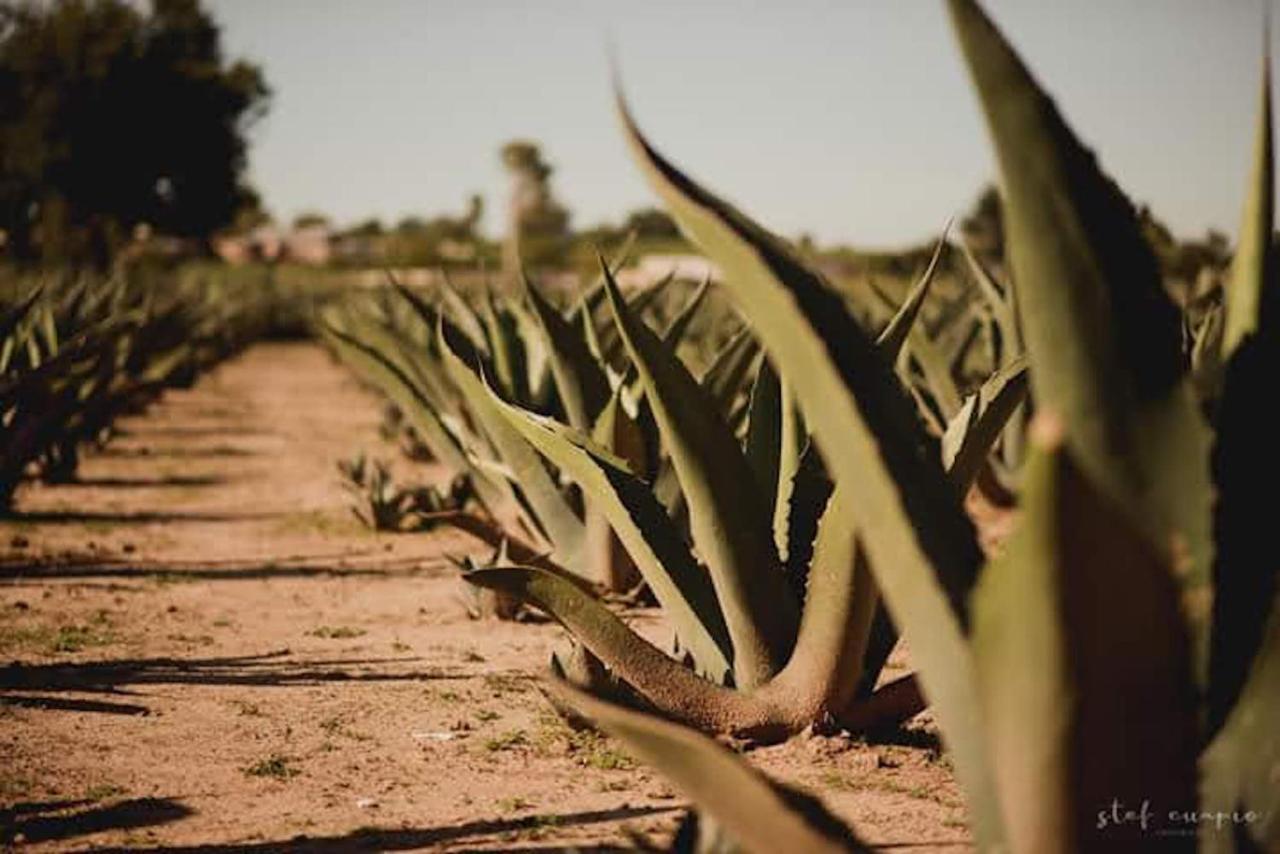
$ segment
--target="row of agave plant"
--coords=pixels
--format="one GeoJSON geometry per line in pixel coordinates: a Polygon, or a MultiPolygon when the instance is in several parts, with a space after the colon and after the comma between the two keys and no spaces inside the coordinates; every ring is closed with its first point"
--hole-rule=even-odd
{"type": "Polygon", "coordinates": [[[527,285],[523,301],[488,298],[478,311],[448,289],[437,306],[405,290],[375,311],[349,309],[328,319],[332,345],[399,404],[438,460],[469,476],[492,522],[456,513],[447,517],[501,546],[493,565],[469,570],[471,584],[533,604],[566,626],[580,654],[556,660],[558,699],[625,740],[639,757],[664,771],[706,810],[725,847],[756,851],[861,849],[857,837],[810,798],[767,781],[706,735],[775,740],[809,727],[863,729],[913,713],[927,697],[946,742],[980,849],[1036,852],[1164,847],[1218,851],[1280,850],[1280,612],[1267,530],[1275,514],[1261,497],[1280,473],[1280,454],[1253,402],[1280,366],[1280,289],[1273,262],[1273,175],[1269,77],[1264,75],[1254,174],[1226,297],[1193,326],[1169,297],[1132,205],[1079,141],[1006,40],[974,0],[947,0],[994,141],[1001,173],[1009,254],[1007,284],[971,264],[1000,333],[995,371],[942,425],[936,417],[940,378],[914,343],[927,272],[887,326],[874,335],[791,247],[680,171],[645,139],[619,98],[623,129],[639,167],[686,234],[725,272],[722,289],[749,328],[696,378],[674,351],[705,287],[658,333],[643,321],[645,291],[626,299],[603,262],[601,280],[566,315],[527,285]],[[671,655],[640,637],[612,612],[601,592],[625,589],[639,575],[677,635],[671,655]],[[1014,534],[986,556],[965,505],[1003,474],[1018,493],[1014,534]],[[916,676],[873,688],[898,630],[907,638],[916,676]],[[763,359],[734,354],[759,345],[763,359]]]}
{"type": "Polygon", "coordinates": [[[56,275],[37,277],[15,274],[0,286],[0,457],[0,510],[9,510],[16,489],[24,478],[35,476],[52,483],[74,480],[81,449],[104,441],[117,417],[146,405],[166,388],[189,385],[200,372],[241,348],[261,331],[262,314],[249,294],[228,294],[225,288],[198,281],[153,283],[122,275],[111,277],[56,275]]]}

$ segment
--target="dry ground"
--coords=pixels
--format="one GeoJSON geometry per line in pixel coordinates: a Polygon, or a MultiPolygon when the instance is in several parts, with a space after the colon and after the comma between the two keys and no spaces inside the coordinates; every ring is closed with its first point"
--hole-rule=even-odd
{"type": "MultiPolygon", "coordinates": [[[[560,632],[555,626],[468,622],[455,599],[456,582],[443,556],[479,548],[459,533],[374,535],[353,520],[333,464],[363,447],[390,458],[396,451],[378,438],[379,405],[319,348],[305,344],[260,345],[122,424],[118,437],[83,463],[79,484],[23,487],[14,517],[0,526],[0,840],[36,850],[100,848],[188,851],[496,850],[628,846],[629,833],[664,842],[684,806],[680,795],[609,741],[569,733],[551,713],[536,684],[560,632]]],[[[870,841],[898,850],[966,850],[968,837],[958,791],[927,735],[917,730],[916,746],[815,737],[752,752],[751,761],[784,779],[816,791],[870,841]]],[[[631,616],[648,634],[663,632],[655,613],[631,616]]]]}

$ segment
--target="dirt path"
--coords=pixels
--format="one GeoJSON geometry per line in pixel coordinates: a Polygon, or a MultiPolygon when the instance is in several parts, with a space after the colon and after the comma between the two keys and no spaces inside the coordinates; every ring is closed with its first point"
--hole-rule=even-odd
{"type": "MultiPolygon", "coordinates": [[[[0,524],[0,839],[42,849],[158,847],[162,850],[510,850],[515,848],[625,845],[631,832],[662,840],[674,825],[682,803],[667,785],[605,740],[571,734],[552,714],[535,686],[560,631],[554,627],[469,622],[455,600],[455,581],[443,557],[476,548],[460,533],[374,535],[355,522],[335,475],[334,462],[362,448],[391,459],[396,451],[378,438],[378,405],[317,347],[304,344],[262,344],[129,421],[106,449],[85,459],[77,485],[23,487],[16,518],[0,524]]],[[[959,795],[935,749],[820,738],[754,752],[754,763],[818,792],[871,841],[953,852],[967,847],[959,795]]],[[[660,631],[651,613],[634,616],[647,631],[660,631]]]]}

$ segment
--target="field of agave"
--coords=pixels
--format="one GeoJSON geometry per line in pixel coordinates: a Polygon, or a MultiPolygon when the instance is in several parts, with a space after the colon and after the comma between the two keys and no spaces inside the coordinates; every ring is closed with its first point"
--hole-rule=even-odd
{"type": "Polygon", "coordinates": [[[168,388],[188,387],[203,371],[234,354],[263,333],[271,320],[266,291],[242,283],[205,281],[201,279],[153,282],[147,277],[64,276],[55,278],[12,275],[0,282],[0,413],[0,508],[7,508],[20,481],[32,468],[41,480],[54,483],[74,479],[80,448],[105,441],[115,420],[122,414],[138,411],[168,388]]]}
{"type": "Polygon", "coordinates": [[[529,280],[467,300],[447,286],[436,303],[401,287],[330,311],[323,332],[341,357],[392,401],[429,454],[469,481],[482,516],[453,509],[423,514],[424,523],[462,525],[493,544],[493,559],[463,568],[485,613],[511,615],[527,602],[566,627],[574,644],[551,663],[560,702],[618,735],[705,808],[710,826],[750,851],[857,849],[856,837],[799,794],[769,785],[704,735],[769,742],[809,729],[875,730],[932,707],[967,795],[980,849],[1030,851],[1197,847],[1207,850],[1274,850],[1280,842],[1277,796],[1280,623],[1264,493],[1278,458],[1249,402],[1280,364],[1274,282],[1270,89],[1264,73],[1256,153],[1242,233],[1224,301],[1183,307],[1170,299],[1130,201],[1100,169],[1014,51],[974,2],[953,0],[950,11],[997,149],[1007,216],[1009,256],[1000,273],[960,245],[981,308],[925,329],[917,320],[934,276],[932,264],[881,329],[857,321],[837,293],[784,242],[684,174],[644,137],[620,95],[618,112],[637,164],[682,229],[723,271],[723,280],[683,289],[664,281],[625,295],[602,258],[599,283],[563,306],[529,280]],[[608,608],[615,597],[652,598],[675,632],[666,651],[636,634],[608,608]],[[738,331],[712,352],[687,339],[709,289],[729,299],[709,325],[738,331]],[[876,686],[881,668],[901,631],[917,675],[876,686]],[[1124,811],[1157,803],[1156,830],[1124,811]]]}
{"type": "MultiPolygon", "coordinates": [[[[974,0],[947,3],[998,156],[1008,258],[990,257],[945,232],[927,268],[894,299],[859,306],[812,268],[798,250],[685,174],[646,137],[620,92],[617,115],[636,165],[666,209],[722,275],[697,283],[670,278],[626,290],[618,282],[628,253],[600,259],[598,279],[579,293],[552,291],[526,275],[497,275],[481,289],[414,289],[398,283],[330,298],[314,317],[315,335],[366,384],[386,399],[408,461],[428,460],[448,471],[447,487],[398,488],[386,466],[363,457],[341,465],[363,523],[381,530],[462,529],[489,548],[457,562],[466,608],[478,620],[548,614],[570,638],[551,660],[546,690],[563,716],[610,733],[680,788],[698,808],[676,836],[677,851],[848,851],[867,847],[815,797],[768,779],[730,748],[777,743],[805,733],[882,734],[930,708],[966,801],[974,844],[980,851],[1280,851],[1280,600],[1269,537],[1280,456],[1259,409],[1280,368],[1280,285],[1274,260],[1273,148],[1269,72],[1263,71],[1255,152],[1235,261],[1219,295],[1189,303],[1172,298],[1131,203],[1077,137],[1013,48],[974,0]],[[670,643],[654,644],[619,616],[619,604],[657,607],[670,643]],[[901,639],[915,673],[889,680],[883,668],[901,639]]],[[[115,419],[194,377],[263,333],[270,311],[259,291],[197,281],[165,289],[134,281],[5,282],[0,332],[0,502],[29,474],[53,481],[73,474],[79,448],[104,438],[115,419]]]]}

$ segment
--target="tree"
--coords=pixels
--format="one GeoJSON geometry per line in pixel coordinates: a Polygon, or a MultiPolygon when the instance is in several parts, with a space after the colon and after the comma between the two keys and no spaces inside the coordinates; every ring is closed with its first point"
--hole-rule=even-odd
{"type": "Polygon", "coordinates": [[[999,263],[1004,260],[1004,236],[1002,202],[997,187],[991,183],[984,187],[970,212],[961,220],[961,231],[974,251],[992,258],[999,263]]]}
{"type": "Polygon", "coordinates": [[[514,275],[521,265],[539,266],[562,262],[570,240],[569,213],[555,198],[550,187],[551,166],[544,161],[536,143],[519,140],[507,143],[501,150],[501,156],[512,180],[508,214],[508,227],[504,249],[504,267],[509,275],[514,275]]]}
{"type": "Polygon", "coordinates": [[[264,112],[270,94],[259,69],[248,63],[223,61],[218,27],[196,0],[154,0],[148,14],[125,0],[71,0],[0,2],[0,223],[14,259],[23,262],[72,260],[105,264],[140,224],[166,235],[202,238],[233,222],[241,208],[257,206],[257,196],[245,182],[246,132],[264,112]]]}

